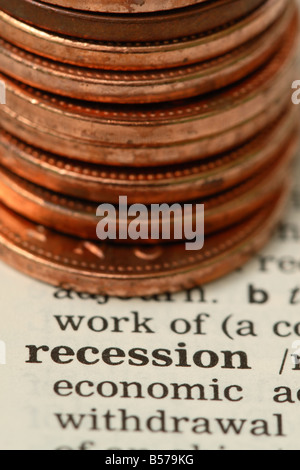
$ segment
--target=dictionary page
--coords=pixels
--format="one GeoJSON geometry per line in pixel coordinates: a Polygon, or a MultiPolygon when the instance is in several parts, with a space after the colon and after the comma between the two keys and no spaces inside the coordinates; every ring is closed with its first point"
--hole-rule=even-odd
{"type": "Polygon", "coordinates": [[[1,376],[0,403],[0,449],[152,449],[204,450],[209,449],[299,449],[300,367],[297,358],[300,353],[300,259],[299,254],[300,232],[300,174],[299,170],[289,208],[271,243],[246,266],[223,279],[206,286],[177,294],[138,299],[120,299],[76,293],[51,287],[26,277],[1,264],[0,372],[1,376]]]}

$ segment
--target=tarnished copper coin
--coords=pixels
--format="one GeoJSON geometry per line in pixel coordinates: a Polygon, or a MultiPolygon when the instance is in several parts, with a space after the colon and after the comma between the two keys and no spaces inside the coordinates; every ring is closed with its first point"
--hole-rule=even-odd
{"type": "Polygon", "coordinates": [[[113,13],[141,13],[166,10],[171,10],[177,8],[181,8],[201,3],[207,2],[207,0],[147,0],[139,1],[141,0],[85,0],[41,0],[42,2],[67,8],[90,11],[113,13]]]}
{"type": "Polygon", "coordinates": [[[40,92],[6,77],[1,76],[6,85],[6,104],[0,107],[1,124],[7,131],[40,148],[83,161],[116,165],[151,166],[183,162],[207,157],[236,146],[257,133],[282,111],[289,99],[291,82],[294,78],[295,49],[297,34],[298,18],[295,17],[278,51],[268,63],[256,73],[235,85],[209,95],[166,104],[135,106],[114,106],[77,101],[40,92]]]}
{"type": "Polygon", "coordinates": [[[287,193],[286,189],[276,196],[273,201],[243,223],[211,237],[206,237],[204,249],[197,251],[187,251],[184,242],[172,244],[144,247],[140,245],[135,246],[111,244],[100,242],[83,241],[54,232],[37,225],[17,215],[1,205],[0,210],[0,258],[13,267],[33,277],[51,284],[84,292],[125,296],[153,294],[161,292],[176,291],[209,282],[222,276],[242,265],[267,242],[282,213],[286,200],[287,193]]]}
{"type": "Polygon", "coordinates": [[[291,162],[298,142],[298,119],[296,107],[291,104],[291,84],[296,74],[299,19],[295,0],[162,0],[88,0],[83,4],[73,0],[0,0],[0,79],[6,87],[6,104],[0,105],[0,259],[23,272],[53,285],[88,293],[127,296],[152,294],[189,288],[212,281],[240,266],[264,245],[282,214],[290,189],[291,162]],[[99,241],[99,222],[110,234],[111,240],[99,241]],[[202,249],[203,220],[199,220],[199,205],[204,205],[204,249],[202,249]],[[131,203],[143,203],[132,208],[131,217],[126,210],[131,203]],[[109,226],[105,225],[111,209],[114,220],[109,226]],[[127,196],[125,215],[120,196],[127,196]],[[121,227],[129,232],[128,238],[120,233],[121,227]]]}
{"type": "MultiPolygon", "coordinates": [[[[107,203],[104,193],[102,200],[97,203],[88,203],[84,200],[80,200],[68,197],[46,190],[23,179],[0,167],[0,201],[15,212],[37,223],[67,234],[83,238],[97,240],[96,226],[101,218],[96,216],[97,208],[100,203],[107,203]]],[[[205,232],[206,236],[226,228],[231,225],[235,224],[248,217],[270,201],[281,187],[289,169],[291,160],[295,153],[298,139],[293,138],[281,155],[272,161],[272,168],[268,165],[251,178],[240,184],[221,193],[195,201],[190,202],[189,210],[184,212],[185,222],[190,221],[191,226],[195,226],[197,204],[205,204],[205,232]]],[[[170,217],[171,231],[171,238],[165,241],[173,240],[175,221],[179,220],[181,225],[183,215],[181,202],[174,210],[170,217]]],[[[152,233],[151,228],[153,223],[160,225],[160,235],[162,239],[162,227],[160,218],[155,221],[152,214],[151,220],[144,220],[148,234],[152,233]]],[[[130,223],[132,219],[121,221],[122,225],[130,223]]],[[[159,240],[148,239],[157,244],[159,240]]],[[[163,193],[160,200],[165,201],[163,193]]],[[[115,207],[116,212],[118,215],[118,207],[115,207]]],[[[129,239],[128,242],[137,243],[133,241],[129,239]]]]}
{"type": "Polygon", "coordinates": [[[209,159],[198,162],[155,168],[138,169],[126,167],[118,168],[90,164],[64,158],[50,153],[46,153],[36,148],[29,146],[2,130],[0,134],[0,164],[18,175],[46,188],[66,195],[98,202],[103,199],[110,203],[117,203],[120,194],[127,196],[129,203],[154,203],[161,202],[163,196],[165,202],[185,201],[208,196],[225,190],[252,176],[255,172],[259,172],[264,165],[271,165],[277,154],[280,155],[293,140],[293,136],[298,128],[298,115],[296,107],[291,105],[283,115],[270,126],[241,147],[209,159]]]}
{"type": "Polygon", "coordinates": [[[251,2],[242,0],[221,0],[201,3],[187,8],[182,8],[170,11],[151,13],[139,15],[129,15],[87,12],[63,8],[33,0],[0,0],[0,9],[20,20],[48,31],[67,36],[90,40],[121,42],[134,42],[161,41],[180,38],[184,36],[204,33],[247,15],[263,4],[267,0],[251,0],[251,2]]]}
{"type": "Polygon", "coordinates": [[[19,80],[39,89],[77,99],[103,102],[128,103],[148,103],[181,99],[214,91],[242,79],[267,61],[278,48],[279,44],[291,20],[293,13],[293,8],[288,8],[284,15],[265,32],[256,38],[218,58],[196,64],[169,69],[146,71],[125,72],[107,71],[86,68],[67,65],[43,58],[25,51],[5,41],[0,38],[0,71],[19,80]]]}
{"type": "Polygon", "coordinates": [[[131,41],[127,43],[104,42],[81,40],[48,32],[27,24],[12,17],[0,10],[0,23],[1,37],[8,41],[34,53],[45,57],[74,65],[113,70],[144,70],[173,67],[198,62],[219,56],[232,50],[266,30],[288,7],[295,8],[294,0],[268,0],[264,4],[242,20],[234,23],[230,23],[207,34],[188,36],[184,38],[167,41],[151,41],[144,43],[131,41]]]}

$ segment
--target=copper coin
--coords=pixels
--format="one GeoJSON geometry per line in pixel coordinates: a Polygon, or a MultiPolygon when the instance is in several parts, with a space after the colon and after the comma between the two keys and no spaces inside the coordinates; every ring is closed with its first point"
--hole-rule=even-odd
{"type": "Polygon", "coordinates": [[[227,189],[250,177],[264,166],[272,163],[273,159],[287,147],[298,125],[298,113],[296,107],[291,105],[283,116],[244,145],[231,151],[206,160],[183,165],[175,165],[168,167],[138,169],[125,167],[120,168],[101,166],[65,159],[56,155],[43,152],[36,148],[29,146],[2,130],[0,134],[0,164],[20,176],[46,188],[66,195],[98,202],[103,199],[110,203],[117,203],[120,194],[127,196],[129,203],[155,203],[160,202],[163,193],[165,202],[185,201],[207,196],[227,189]]]}
{"type": "Polygon", "coordinates": [[[148,247],[123,245],[85,241],[66,236],[37,225],[17,215],[0,205],[0,258],[13,267],[31,276],[54,285],[95,294],[107,294],[125,296],[153,294],[168,291],[172,292],[206,283],[218,278],[242,265],[267,242],[285,207],[288,190],[284,190],[268,205],[246,221],[228,230],[206,239],[204,248],[196,252],[187,251],[184,243],[157,245],[148,247]]]}
{"type": "Polygon", "coordinates": [[[288,9],[282,17],[263,34],[230,52],[218,58],[207,61],[178,68],[155,71],[141,71],[129,72],[104,71],[97,69],[90,69],[67,65],[37,56],[16,47],[0,38],[0,70],[4,73],[29,85],[46,91],[78,99],[104,102],[127,103],[146,103],[181,99],[213,91],[240,80],[266,62],[277,49],[290,21],[293,9],[288,9]]]}
{"type": "Polygon", "coordinates": [[[164,166],[185,163],[207,158],[242,144],[277,119],[284,111],[291,96],[287,93],[278,97],[277,101],[271,104],[253,119],[244,122],[239,126],[232,128],[228,132],[212,135],[198,141],[183,143],[178,145],[131,148],[104,147],[101,145],[77,139],[76,141],[68,137],[54,134],[51,130],[32,124],[27,120],[22,118],[15,112],[4,106],[0,106],[0,124],[6,131],[32,145],[47,151],[51,150],[57,154],[73,160],[120,167],[124,165],[128,167],[139,167],[164,166]]]}
{"type": "MultiPolygon", "coordinates": [[[[66,234],[97,241],[96,227],[101,218],[96,216],[98,204],[107,202],[104,198],[96,204],[68,197],[46,190],[23,179],[0,167],[0,199],[2,203],[19,214],[37,223],[66,234]]],[[[205,236],[224,229],[246,218],[270,201],[282,185],[297,147],[298,139],[293,138],[285,150],[280,156],[273,160],[271,170],[269,165],[246,181],[224,192],[196,201],[191,201],[188,208],[184,212],[185,221],[189,220],[195,228],[197,204],[205,204],[205,236]]],[[[179,221],[182,225],[183,207],[181,201],[170,217],[171,237],[164,241],[174,240],[174,225],[179,221]]],[[[152,233],[152,226],[154,219],[152,214],[151,220],[144,219],[144,224],[148,233],[152,233]]],[[[154,222],[160,224],[160,236],[162,239],[162,224],[158,217],[154,222]]],[[[121,221],[122,225],[130,223],[132,219],[121,221]]],[[[163,192],[160,201],[165,201],[163,192]]],[[[118,206],[115,209],[119,220],[118,206]]],[[[139,243],[128,239],[128,243],[139,243]]],[[[146,243],[147,239],[141,242],[146,243]]]]}
{"type": "Polygon", "coordinates": [[[141,13],[166,10],[171,10],[177,8],[181,8],[201,3],[208,0],[164,0],[163,2],[160,0],[113,0],[115,1],[108,0],[40,0],[46,3],[72,9],[91,11],[113,13],[141,13]]]}
{"type": "Polygon", "coordinates": [[[193,6],[165,12],[136,15],[128,15],[86,12],[67,9],[32,0],[0,0],[0,9],[24,22],[55,33],[67,36],[96,41],[133,42],[161,41],[179,38],[191,35],[204,33],[247,15],[265,2],[267,0],[252,0],[248,2],[241,0],[221,0],[197,4],[193,6]]]}
{"type": "Polygon", "coordinates": [[[259,131],[276,116],[276,111],[281,112],[290,98],[290,84],[294,77],[295,48],[298,22],[296,16],[280,49],[268,64],[253,75],[235,85],[214,93],[204,98],[197,98],[167,104],[138,107],[92,104],[59,97],[41,92],[2,76],[6,86],[7,104],[0,107],[1,125],[9,132],[20,137],[27,142],[47,150],[76,159],[105,164],[143,166],[170,164],[203,158],[226,150],[239,144],[259,131]]]}
{"type": "Polygon", "coordinates": [[[266,30],[287,8],[295,8],[294,0],[268,0],[262,6],[242,20],[236,23],[230,23],[212,32],[208,35],[189,36],[185,38],[159,42],[137,43],[131,42],[127,43],[97,42],[76,39],[47,32],[22,22],[0,11],[0,28],[2,38],[29,51],[48,58],[80,66],[114,70],[146,70],[155,68],[170,67],[180,66],[205,60],[219,56],[232,50],[266,30]]]}

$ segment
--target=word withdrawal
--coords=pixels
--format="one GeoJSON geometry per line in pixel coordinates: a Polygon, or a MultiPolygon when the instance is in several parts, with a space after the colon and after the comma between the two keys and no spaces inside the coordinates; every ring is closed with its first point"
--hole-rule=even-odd
{"type": "Polygon", "coordinates": [[[225,418],[217,418],[213,419],[201,416],[171,416],[164,410],[156,410],[156,412],[146,417],[135,414],[131,414],[125,409],[113,410],[106,410],[104,414],[99,413],[97,409],[92,408],[90,413],[74,414],[56,413],[55,416],[60,427],[63,430],[107,431],[128,432],[142,432],[149,431],[153,433],[174,433],[179,434],[187,432],[200,435],[211,435],[215,434],[228,435],[241,435],[246,434],[258,437],[285,437],[284,430],[283,416],[280,414],[274,414],[267,419],[258,418],[254,420],[250,420],[246,418],[239,419],[225,418]]]}

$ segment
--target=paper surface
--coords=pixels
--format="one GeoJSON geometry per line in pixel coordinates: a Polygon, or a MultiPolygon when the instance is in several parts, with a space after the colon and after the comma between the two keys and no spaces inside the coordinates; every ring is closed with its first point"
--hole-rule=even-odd
{"type": "MultiPolygon", "coordinates": [[[[1,386],[0,391],[0,449],[185,449],[299,449],[300,367],[291,355],[300,355],[300,183],[295,187],[290,207],[272,242],[257,256],[241,270],[203,288],[165,298],[137,299],[92,298],[62,291],[28,278],[1,264],[0,269],[1,316],[0,321],[0,363],[1,386]],[[66,325],[67,317],[73,317],[73,328],[70,322],[66,325]]],[[[300,171],[295,179],[300,182],[300,171]]]]}

